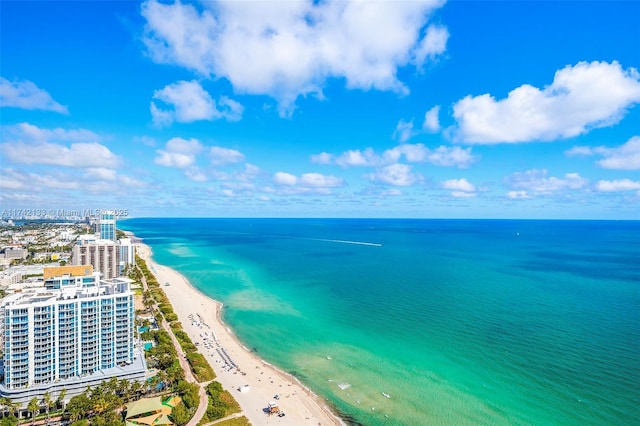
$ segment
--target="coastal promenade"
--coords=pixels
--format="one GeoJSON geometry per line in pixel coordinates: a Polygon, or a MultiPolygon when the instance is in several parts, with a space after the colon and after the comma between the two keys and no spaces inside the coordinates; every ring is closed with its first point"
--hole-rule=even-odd
{"type": "MultiPolygon", "coordinates": [[[[151,250],[148,245],[137,243],[137,254],[145,260],[167,296],[185,331],[203,354],[216,373],[218,381],[230,392],[238,402],[242,410],[240,414],[246,416],[253,425],[290,425],[294,426],[311,425],[344,425],[342,421],[332,413],[324,401],[299,382],[296,378],[279,370],[244,347],[221,319],[221,304],[197,291],[184,277],[174,270],[154,262],[151,257],[151,250]],[[276,400],[281,411],[286,414],[282,417],[267,414],[266,409],[269,403],[276,400]]],[[[202,417],[207,406],[206,393],[203,401],[201,392],[201,404],[189,425],[195,425],[202,417]]],[[[194,380],[181,348],[176,345],[181,364],[185,370],[194,380]]],[[[174,338],[167,325],[163,323],[163,327],[174,338]]],[[[207,384],[200,384],[202,392],[207,384]]]]}

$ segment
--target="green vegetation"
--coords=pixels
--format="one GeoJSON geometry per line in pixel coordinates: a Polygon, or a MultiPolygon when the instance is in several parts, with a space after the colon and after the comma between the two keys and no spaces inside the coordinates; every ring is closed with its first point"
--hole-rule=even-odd
{"type": "Polygon", "coordinates": [[[182,330],[182,326],[178,321],[178,317],[175,313],[169,299],[159,285],[155,277],[148,269],[146,262],[136,255],[136,261],[147,283],[148,291],[144,294],[145,302],[145,306],[149,306],[156,305],[159,311],[156,315],[156,321],[161,324],[161,316],[169,323],[172,331],[186,355],[192,371],[194,375],[199,382],[203,382],[212,380],[216,377],[213,370],[202,354],[198,353],[197,347],[193,343],[187,333],[182,330]]]}
{"type": "Polygon", "coordinates": [[[251,424],[248,419],[244,416],[239,417],[225,420],[218,423],[217,424],[217,425],[222,426],[250,426],[251,424]]]}
{"type": "MultiPolygon", "coordinates": [[[[201,422],[201,424],[207,423],[230,415],[241,411],[238,403],[229,392],[223,389],[220,383],[214,381],[207,386],[206,390],[209,397],[209,402],[206,413],[201,422]]],[[[248,420],[247,423],[239,423],[242,424],[248,424],[248,420]]]]}

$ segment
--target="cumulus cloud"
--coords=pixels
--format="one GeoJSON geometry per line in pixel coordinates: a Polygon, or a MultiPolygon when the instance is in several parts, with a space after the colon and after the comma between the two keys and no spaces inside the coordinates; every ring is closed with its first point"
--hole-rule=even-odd
{"type": "Polygon", "coordinates": [[[602,168],[622,170],[636,170],[640,169],[640,136],[634,136],[621,146],[612,148],[603,146],[594,147],[584,146],[575,146],[564,152],[568,156],[585,156],[598,155],[604,158],[596,162],[602,168]]]}
{"type": "Polygon", "coordinates": [[[331,194],[331,188],[335,188],[344,186],[344,179],[330,175],[325,175],[317,173],[305,173],[298,177],[292,174],[285,172],[276,172],[273,177],[274,183],[282,188],[288,188],[282,194],[290,195],[293,194],[331,194]]]}
{"type": "Polygon", "coordinates": [[[634,181],[624,178],[626,179],[614,180],[601,180],[596,184],[596,189],[601,192],[614,192],[636,190],[640,190],[640,181],[634,181]]]}
{"type": "Polygon", "coordinates": [[[105,168],[98,167],[94,168],[90,168],[85,171],[84,178],[86,179],[90,179],[107,180],[111,181],[116,180],[117,176],[117,170],[105,168]]]}
{"type": "Polygon", "coordinates": [[[597,162],[598,165],[604,168],[610,169],[629,170],[636,170],[640,169],[640,136],[635,136],[619,147],[615,148],[604,148],[598,153],[604,155],[603,159],[597,162]]]}
{"type": "Polygon", "coordinates": [[[425,114],[424,120],[422,128],[426,131],[434,133],[439,131],[441,128],[439,121],[440,106],[436,105],[429,110],[425,114]]]}
{"type": "Polygon", "coordinates": [[[475,185],[474,185],[464,178],[460,179],[450,179],[442,182],[441,185],[443,189],[447,189],[452,191],[451,196],[455,198],[466,198],[475,197],[477,194],[475,185]]]}
{"type": "MultiPolygon", "coordinates": [[[[103,192],[112,192],[126,188],[146,186],[145,182],[126,176],[118,175],[114,169],[96,168],[87,168],[81,176],[74,172],[66,173],[57,172],[40,174],[12,168],[4,168],[0,170],[0,188],[5,190],[44,194],[52,190],[83,190],[89,192],[95,192],[99,190],[103,192]]],[[[2,198],[8,195],[22,196],[26,194],[2,194],[2,198]]]]}
{"type": "Polygon", "coordinates": [[[52,129],[43,129],[27,123],[22,123],[17,125],[3,127],[2,131],[4,143],[0,144],[0,150],[5,158],[19,164],[41,164],[80,168],[102,167],[111,168],[117,167],[122,160],[105,146],[97,142],[100,138],[94,133],[85,129],[73,130],[68,130],[60,128],[52,129]]]}
{"type": "Polygon", "coordinates": [[[68,109],[54,100],[48,92],[38,87],[32,82],[27,80],[21,81],[16,80],[12,82],[0,76],[0,107],[13,107],[31,110],[48,110],[64,114],[68,114],[68,109]]]}
{"type": "Polygon", "coordinates": [[[165,149],[156,150],[157,155],[154,161],[157,164],[168,167],[172,167],[185,169],[193,165],[196,160],[196,155],[202,152],[204,148],[197,139],[191,139],[187,140],[182,138],[176,137],[168,141],[165,146],[165,149]]]}
{"type": "Polygon", "coordinates": [[[429,26],[425,35],[415,50],[415,62],[420,67],[428,60],[434,60],[441,54],[445,52],[447,42],[449,37],[449,33],[446,27],[434,25],[429,26]]]}
{"type": "Polygon", "coordinates": [[[380,168],[374,173],[368,175],[367,177],[372,181],[395,186],[410,186],[422,180],[422,176],[413,172],[412,171],[411,166],[397,163],[380,168]]]}
{"type": "Polygon", "coordinates": [[[517,191],[508,191],[507,196],[508,198],[513,199],[528,199],[533,198],[524,190],[521,190],[517,191]]]}
{"type": "Polygon", "coordinates": [[[316,173],[306,173],[302,174],[298,182],[301,185],[305,187],[322,187],[327,188],[338,187],[343,186],[344,183],[342,178],[337,177],[329,175],[329,176],[316,173]]]}
{"type": "Polygon", "coordinates": [[[396,139],[401,143],[406,141],[415,135],[416,133],[413,128],[413,121],[408,121],[400,120],[397,125],[393,135],[394,139],[396,139]]]}
{"type": "Polygon", "coordinates": [[[548,170],[544,169],[542,170],[535,169],[524,172],[516,172],[509,176],[505,179],[506,183],[514,190],[524,191],[522,192],[513,192],[513,195],[530,195],[551,194],[558,191],[569,190],[575,190],[583,188],[587,185],[588,181],[580,176],[578,173],[568,173],[563,177],[548,176],[548,170]]]}
{"type": "Polygon", "coordinates": [[[589,156],[594,154],[594,150],[591,147],[587,146],[575,146],[570,149],[566,151],[565,150],[565,155],[570,156],[568,157],[581,156],[589,156]]]}
{"type": "Polygon", "coordinates": [[[476,187],[464,178],[460,179],[450,179],[442,182],[442,187],[445,189],[464,192],[476,192],[476,187]]]}
{"type": "Polygon", "coordinates": [[[164,109],[160,107],[153,100],[150,105],[150,109],[154,124],[161,126],[168,126],[175,121],[184,123],[205,120],[209,121],[224,118],[230,121],[237,121],[242,117],[243,109],[241,104],[225,96],[221,97],[218,105],[208,92],[196,81],[179,81],[154,92],[153,98],[163,102],[167,106],[164,109]]]}
{"type": "Polygon", "coordinates": [[[2,168],[0,171],[0,188],[11,190],[22,190],[30,192],[40,192],[52,189],[76,189],[80,188],[80,184],[79,180],[65,178],[59,175],[54,175],[48,174],[42,175],[13,168],[2,168]]]}
{"type": "Polygon", "coordinates": [[[332,154],[324,152],[321,152],[323,153],[312,155],[310,159],[312,163],[321,164],[331,164],[334,160],[334,158],[332,154]]]}
{"type": "Polygon", "coordinates": [[[556,72],[553,82],[548,86],[542,89],[525,84],[511,91],[506,98],[498,100],[489,94],[477,96],[468,96],[455,103],[453,107],[456,124],[448,130],[450,136],[457,142],[473,144],[517,143],[535,141],[549,141],[573,137],[586,133],[595,128],[610,126],[619,122],[625,115],[628,109],[640,101],[640,73],[634,68],[623,69],[617,61],[611,63],[594,61],[590,63],[580,62],[574,66],[568,66],[556,72]]]}
{"type": "Polygon", "coordinates": [[[242,153],[236,150],[222,147],[215,146],[210,148],[210,157],[213,165],[220,165],[236,163],[243,161],[245,157],[242,153]]]}
{"type": "Polygon", "coordinates": [[[279,185],[283,185],[292,186],[296,184],[298,179],[295,175],[289,173],[283,172],[276,172],[273,179],[275,183],[279,185]]]}
{"type": "Polygon", "coordinates": [[[203,2],[197,5],[177,3],[165,4],[155,0],[149,0],[142,3],[141,12],[146,21],[143,41],[151,58],[158,63],[177,64],[206,77],[225,78],[231,83],[236,93],[267,95],[278,100],[280,114],[286,116],[292,113],[298,96],[314,95],[322,98],[323,84],[330,78],[344,79],[348,89],[372,89],[408,93],[408,88],[397,78],[398,68],[413,64],[419,68],[445,51],[449,32],[441,25],[428,25],[429,14],[445,2],[441,0],[429,0],[405,2],[347,2],[332,0],[321,2],[307,1],[285,2],[203,2]]]}
{"type": "Polygon", "coordinates": [[[381,154],[377,154],[371,147],[367,148],[363,151],[359,150],[348,150],[337,156],[325,152],[311,156],[311,161],[320,164],[335,164],[344,167],[379,167],[396,163],[404,157],[407,162],[429,163],[435,165],[445,167],[451,167],[466,168],[479,159],[472,152],[472,148],[463,148],[456,146],[452,147],[448,146],[440,146],[434,149],[431,149],[419,143],[420,144],[402,144],[390,149],[386,150],[381,154]]]}

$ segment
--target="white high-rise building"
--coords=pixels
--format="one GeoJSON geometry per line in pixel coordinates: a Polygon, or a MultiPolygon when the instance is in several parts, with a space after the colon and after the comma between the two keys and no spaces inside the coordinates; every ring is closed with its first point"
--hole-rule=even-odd
{"type": "MultiPolygon", "coordinates": [[[[7,296],[0,303],[0,346],[3,352],[4,382],[0,384],[0,396],[10,398],[15,402],[28,403],[30,399],[48,392],[53,396],[58,395],[63,388],[67,390],[67,399],[81,393],[89,386],[94,386],[113,377],[120,379],[144,380],[146,367],[141,351],[135,348],[134,321],[134,298],[130,286],[130,280],[123,278],[95,282],[95,274],[82,277],[73,276],[73,282],[56,289],[56,285],[7,296]]],[[[56,279],[50,278],[52,283],[57,283],[56,279]]]]}
{"type": "Polygon", "coordinates": [[[122,277],[123,272],[127,265],[135,263],[135,246],[132,242],[130,238],[124,238],[119,240],[119,272],[122,277]]]}

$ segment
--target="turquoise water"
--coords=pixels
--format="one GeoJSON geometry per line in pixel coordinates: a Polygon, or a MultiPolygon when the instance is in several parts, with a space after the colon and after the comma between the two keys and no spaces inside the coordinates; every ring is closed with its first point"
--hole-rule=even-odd
{"type": "Polygon", "coordinates": [[[372,425],[450,424],[621,425],[636,424],[640,408],[640,222],[568,221],[259,219],[130,219],[119,224],[153,247],[155,260],[181,272],[204,293],[225,303],[224,317],[246,345],[271,362],[292,373],[327,399],[349,423],[372,425]]]}

